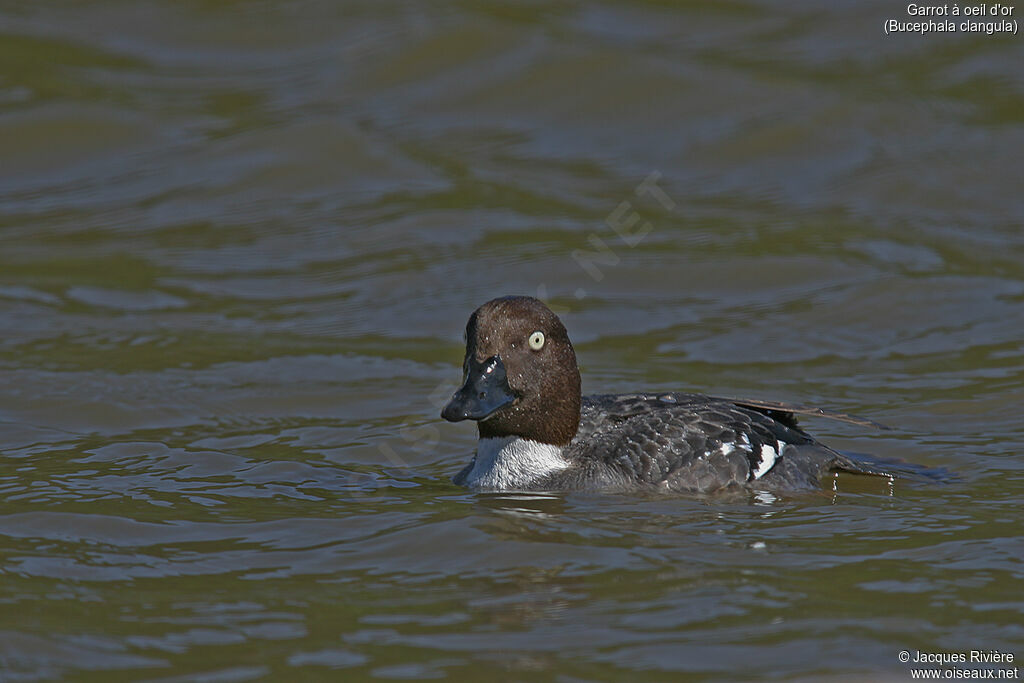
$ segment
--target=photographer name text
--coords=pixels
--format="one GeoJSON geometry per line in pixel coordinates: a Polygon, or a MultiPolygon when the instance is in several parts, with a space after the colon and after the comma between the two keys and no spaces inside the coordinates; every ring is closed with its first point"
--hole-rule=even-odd
{"type": "MultiPolygon", "coordinates": [[[[918,663],[940,664],[961,663],[1014,663],[1014,654],[1010,652],[1004,652],[997,650],[971,650],[964,652],[924,652],[916,650],[912,652],[905,651],[907,661],[918,663]]],[[[900,660],[904,659],[903,652],[900,660]]]]}

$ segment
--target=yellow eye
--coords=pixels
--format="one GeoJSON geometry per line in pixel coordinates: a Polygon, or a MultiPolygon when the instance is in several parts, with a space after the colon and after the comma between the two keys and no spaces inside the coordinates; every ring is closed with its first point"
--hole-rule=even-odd
{"type": "Polygon", "coordinates": [[[531,349],[538,351],[544,346],[545,340],[544,334],[540,331],[535,331],[529,336],[528,342],[531,349]]]}

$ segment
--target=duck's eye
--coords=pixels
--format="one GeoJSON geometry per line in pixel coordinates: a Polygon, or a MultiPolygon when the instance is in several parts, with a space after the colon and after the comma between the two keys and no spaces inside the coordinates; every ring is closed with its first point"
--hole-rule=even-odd
{"type": "Polygon", "coordinates": [[[535,331],[529,336],[528,342],[531,349],[538,351],[545,345],[545,337],[542,331],[535,331]]]}

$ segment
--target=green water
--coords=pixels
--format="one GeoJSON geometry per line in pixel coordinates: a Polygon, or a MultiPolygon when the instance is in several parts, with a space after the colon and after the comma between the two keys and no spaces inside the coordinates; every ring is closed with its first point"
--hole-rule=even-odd
{"type": "Polygon", "coordinates": [[[911,680],[899,653],[997,651],[1024,658],[1024,421],[1024,192],[1024,39],[1016,35],[884,35],[883,20],[908,17],[893,3],[402,3],[12,2],[0,4],[0,680],[396,680],[446,678],[468,681],[911,680]],[[561,313],[579,354],[585,393],[676,389],[792,401],[863,415],[893,427],[888,432],[808,419],[805,427],[834,448],[918,465],[926,475],[795,496],[706,498],[472,494],[448,482],[473,452],[474,430],[438,420],[439,405],[460,380],[463,324],[477,304],[509,292],[543,296],[561,313]]]}

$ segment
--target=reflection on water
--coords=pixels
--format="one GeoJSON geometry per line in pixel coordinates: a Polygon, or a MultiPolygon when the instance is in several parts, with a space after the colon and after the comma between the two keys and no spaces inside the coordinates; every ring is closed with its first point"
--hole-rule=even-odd
{"type": "Polygon", "coordinates": [[[1024,133],[1021,39],[1011,36],[883,35],[892,5],[875,1],[811,10],[797,3],[639,5],[613,2],[543,5],[220,4],[98,1],[86,3],[8,3],[0,9],[0,371],[0,679],[103,677],[236,680],[301,677],[644,680],[908,676],[897,651],[1020,650],[1022,472],[1024,206],[1017,178],[1024,133]],[[893,427],[887,432],[808,418],[805,426],[832,446],[897,465],[897,480],[845,476],[819,493],[794,496],[755,492],[713,497],[472,494],[449,483],[473,450],[473,432],[440,423],[437,401],[458,384],[465,316],[483,301],[507,293],[542,294],[563,316],[580,357],[586,392],[690,390],[802,402],[866,416],[893,427]]]}

